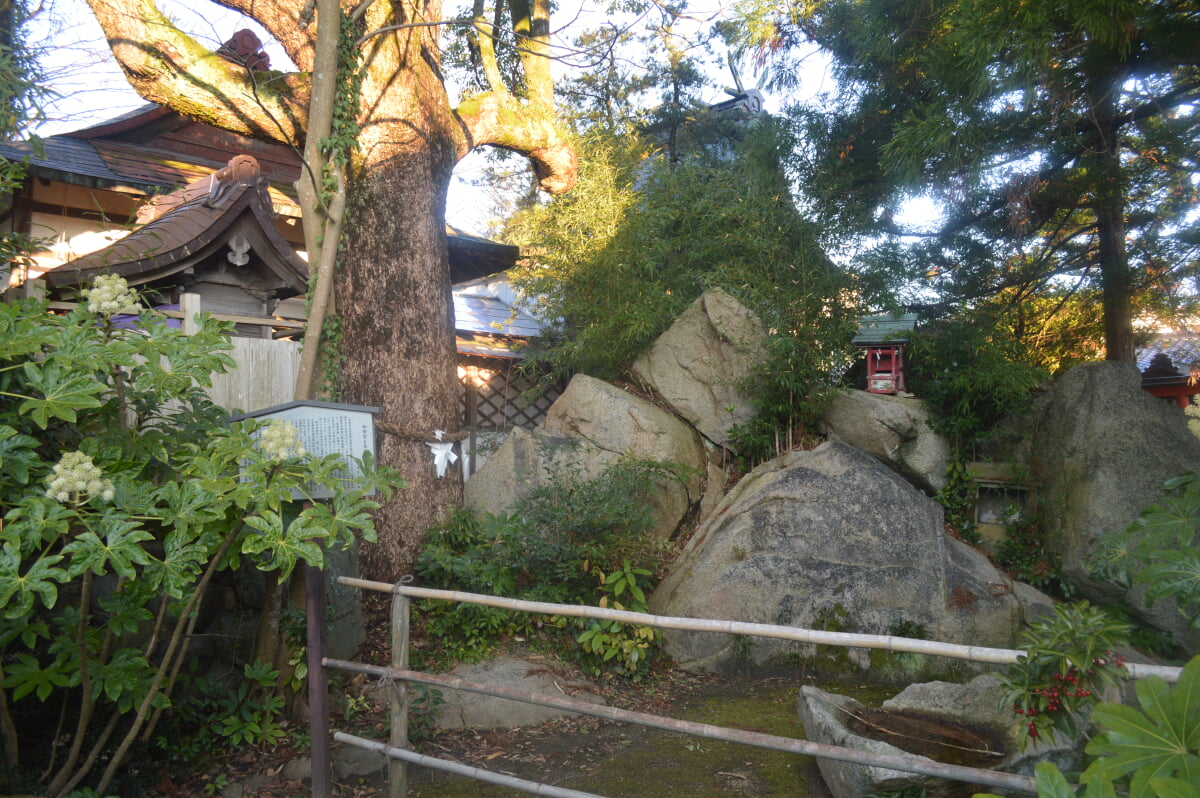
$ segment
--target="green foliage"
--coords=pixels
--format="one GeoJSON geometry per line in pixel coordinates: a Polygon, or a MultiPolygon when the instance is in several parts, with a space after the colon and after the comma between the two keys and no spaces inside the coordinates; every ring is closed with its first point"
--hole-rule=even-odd
{"type": "Polygon", "coordinates": [[[966,464],[960,459],[954,459],[947,465],[946,484],[933,498],[943,507],[945,522],[951,524],[962,538],[973,545],[981,541],[977,530],[973,511],[977,486],[966,464]]]}
{"type": "MultiPolygon", "coordinates": [[[[0,646],[8,701],[79,702],[72,754],[50,780],[51,793],[83,773],[103,750],[103,736],[92,756],[80,756],[91,718],[128,715],[120,751],[170,704],[170,675],[186,655],[185,634],[194,627],[203,592],[217,571],[244,565],[277,572],[284,579],[300,561],[321,566],[323,547],[348,544],[358,535],[375,538],[367,512],[379,505],[362,490],[345,490],[336,473],[345,466],[337,456],[315,458],[270,449],[260,421],[232,423],[203,393],[212,372],[229,368],[227,327],[203,317],[199,333],[186,336],[153,311],[142,310],[134,327],[114,324],[110,313],[89,310],[87,301],[66,315],[51,315],[43,301],[0,305],[0,511],[0,646]],[[335,498],[289,513],[293,491],[309,496],[312,484],[331,488],[335,498]]],[[[274,733],[264,719],[240,715],[225,729],[230,738],[263,740],[274,733]]],[[[387,493],[399,480],[364,457],[365,484],[387,493]]],[[[101,792],[115,771],[114,763],[100,780],[101,792]]]]}
{"type": "Polygon", "coordinates": [[[603,378],[617,378],[705,289],[722,288],[758,314],[769,332],[767,362],[748,379],[747,393],[755,403],[759,418],[739,431],[743,451],[753,458],[772,452],[781,429],[808,424],[819,414],[825,387],[845,360],[857,313],[846,305],[854,285],[818,248],[815,230],[794,208],[782,155],[792,147],[786,129],[763,119],[747,130],[730,132],[710,121],[712,139],[673,160],[638,149],[627,138],[615,141],[599,132],[585,137],[579,189],[516,217],[505,231],[510,240],[542,249],[537,265],[517,274],[516,281],[530,296],[542,297],[544,318],[561,320],[529,359],[532,368],[544,369],[551,380],[579,371],[603,378]]]}
{"type": "MultiPolygon", "coordinates": [[[[611,620],[576,619],[575,626],[585,629],[575,637],[582,651],[581,664],[596,676],[608,670],[638,682],[649,672],[651,648],[662,639],[660,633],[652,627],[642,625],[634,626],[611,620]]],[[[591,569],[598,579],[602,596],[599,602],[599,607],[646,613],[648,609],[644,587],[648,588],[654,573],[647,569],[633,567],[626,558],[618,569],[606,574],[598,568],[591,569]]]]}
{"type": "Polygon", "coordinates": [[[1104,611],[1085,602],[1069,605],[1056,605],[1053,617],[1035,623],[1024,633],[1020,647],[1025,653],[1003,675],[1006,691],[1005,701],[1024,722],[1027,739],[1034,739],[1060,732],[1070,736],[1079,735],[1082,712],[1095,703],[1097,695],[1105,688],[1115,686],[1123,670],[1124,659],[1113,651],[1128,644],[1129,626],[1115,620],[1104,611]]]}
{"type": "Polygon", "coordinates": [[[1027,363],[1022,343],[997,331],[993,321],[987,317],[965,315],[925,325],[912,336],[906,349],[906,364],[909,390],[923,398],[935,413],[934,428],[962,448],[982,439],[1002,418],[1017,412],[1025,406],[1033,390],[1045,380],[1045,373],[1027,363]]]}
{"type": "MultiPolygon", "coordinates": [[[[547,481],[518,500],[511,515],[476,515],[462,508],[444,524],[429,531],[415,571],[429,586],[538,601],[571,604],[594,604],[599,582],[600,606],[621,606],[643,612],[653,570],[638,563],[656,565],[659,551],[643,537],[650,523],[644,498],[656,479],[674,478],[674,469],[666,464],[626,460],[607,468],[599,477],[584,480],[575,466],[560,463],[549,473],[547,481]]],[[[532,618],[492,607],[423,601],[427,630],[455,660],[481,660],[505,634],[532,631],[535,623],[532,618]]],[[[574,626],[584,630],[577,641],[583,648],[583,664],[597,671],[610,670],[636,679],[645,674],[657,636],[639,628],[627,632],[621,624],[580,623],[574,626]]],[[[561,618],[556,628],[567,628],[568,622],[561,618]]]]}
{"type": "Polygon", "coordinates": [[[1142,514],[1125,530],[1105,533],[1101,539],[1101,546],[1090,563],[1094,575],[1111,580],[1129,588],[1134,582],[1147,585],[1146,598],[1151,604],[1170,597],[1192,628],[1200,628],[1200,542],[1197,531],[1200,527],[1200,470],[1168,481],[1163,485],[1164,499],[1143,510],[1142,514]]]}
{"type": "Polygon", "coordinates": [[[157,734],[153,744],[166,756],[193,765],[212,755],[237,752],[245,748],[276,745],[286,736],[282,726],[284,699],[275,690],[279,677],[278,671],[260,662],[244,665],[243,679],[230,684],[200,679],[190,685],[184,698],[178,701],[172,716],[170,733],[157,734]]]}
{"type": "Polygon", "coordinates": [[[1087,753],[1095,758],[1081,776],[1081,783],[1088,784],[1094,780],[1115,781],[1129,780],[1132,797],[1178,794],[1184,786],[1190,785],[1190,795],[1197,795],[1200,780],[1200,657],[1194,657],[1184,669],[1178,683],[1173,688],[1157,677],[1140,678],[1136,685],[1141,712],[1120,704],[1102,704],[1096,708],[1092,718],[1105,730],[1087,745],[1087,753]]]}
{"type": "MultiPolygon", "coordinates": [[[[1171,687],[1156,675],[1138,680],[1136,687],[1140,711],[1121,704],[1101,703],[1095,709],[1091,718],[1104,730],[1089,742],[1086,749],[1091,761],[1080,777],[1080,784],[1085,785],[1084,798],[1114,798],[1118,795],[1127,795],[1131,798],[1200,798],[1200,655],[1186,665],[1177,684],[1171,687]]],[[[1040,798],[1070,798],[1078,793],[1053,764],[1042,762],[1037,767],[1037,787],[1040,798]]],[[[974,798],[993,798],[986,795],[978,795],[974,798]]]]}
{"type": "MultiPolygon", "coordinates": [[[[409,703],[408,710],[408,739],[411,744],[416,744],[432,736],[436,730],[436,718],[438,709],[445,701],[442,692],[426,685],[410,684],[408,688],[409,703]]],[[[387,720],[390,722],[390,713],[387,720]]]]}
{"type": "MultiPolygon", "coordinates": [[[[1104,307],[1138,319],[1139,297],[1154,296],[1159,312],[1183,311],[1197,299],[1192,280],[1197,268],[1196,170],[1200,123],[1188,104],[1194,77],[1193,59],[1183,42],[1200,34],[1194,3],[997,0],[839,0],[772,2],[745,0],[739,5],[745,18],[736,27],[771,65],[771,75],[779,83],[797,79],[796,63],[815,43],[830,57],[836,86],[801,110],[807,134],[805,186],[814,215],[831,234],[867,249],[857,260],[894,273],[914,299],[936,293],[950,302],[971,306],[995,294],[1014,307],[1047,297],[1025,326],[1027,336],[1058,337],[1068,358],[1079,354],[1080,331],[1094,330],[1104,307]],[[933,198],[943,211],[918,229],[900,223],[901,207],[912,196],[933,198]],[[1063,314],[1057,303],[1085,297],[1077,313],[1063,314]],[[1079,325],[1058,326],[1065,314],[1079,325]]],[[[1132,332],[1127,324],[1115,345],[1130,345],[1132,332]]]]}
{"type": "Polygon", "coordinates": [[[1061,571],[1061,558],[1054,552],[1048,549],[1043,535],[1034,523],[1026,521],[1007,525],[1005,538],[996,545],[996,559],[1008,572],[1021,581],[1039,588],[1053,588],[1055,592],[1069,598],[1074,592],[1073,586],[1061,571]]]}

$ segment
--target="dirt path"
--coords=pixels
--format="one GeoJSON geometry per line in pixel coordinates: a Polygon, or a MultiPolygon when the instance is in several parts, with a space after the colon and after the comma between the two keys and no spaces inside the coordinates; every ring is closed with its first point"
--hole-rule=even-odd
{"type": "MultiPolygon", "coordinates": [[[[534,728],[480,732],[443,732],[424,744],[424,753],[481,768],[554,785],[619,798],[660,798],[664,796],[789,796],[823,798],[830,796],[812,758],[588,718],[550,722],[534,728]]],[[[804,737],[795,706],[800,681],[779,679],[752,681],[736,677],[694,677],[693,683],[674,689],[674,694],[651,711],[671,717],[784,736],[804,737]]],[[[522,794],[510,789],[467,781],[425,768],[411,768],[409,795],[430,798],[514,796],[522,794]]]]}

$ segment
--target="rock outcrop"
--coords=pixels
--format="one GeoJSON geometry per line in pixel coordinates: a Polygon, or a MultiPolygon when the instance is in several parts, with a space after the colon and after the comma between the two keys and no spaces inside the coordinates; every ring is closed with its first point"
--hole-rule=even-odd
{"type": "Polygon", "coordinates": [[[753,419],[754,411],[741,386],[753,367],[765,359],[767,333],[756,315],[723,290],[715,289],[706,292],[693,303],[632,367],[635,376],[651,389],[678,414],[712,442],[728,448],[732,445],[731,428],[753,419]]]}
{"type": "Polygon", "coordinates": [[[705,449],[698,434],[678,418],[647,401],[604,382],[584,375],[576,375],[534,433],[516,431],[465,484],[465,501],[472,509],[496,513],[509,510],[516,499],[568,467],[582,479],[594,478],[624,458],[667,462],[680,466],[675,476],[657,480],[648,497],[654,536],[669,539],[693,505],[699,503],[702,478],[708,469],[705,449]]]}
{"type": "Polygon", "coordinates": [[[1087,563],[1103,533],[1126,528],[1145,507],[1161,499],[1163,482],[1200,467],[1200,441],[1188,431],[1183,411],[1142,391],[1136,366],[1112,362],[1096,362],[1078,366],[1064,375],[1035,407],[1031,468],[1038,484],[1038,500],[1047,542],[1062,557],[1063,569],[1084,596],[1103,603],[1123,598],[1142,610],[1145,621],[1175,634],[1182,641],[1198,641],[1169,600],[1147,609],[1141,586],[1127,594],[1115,585],[1092,579],[1087,563]]]}
{"type": "MultiPolygon", "coordinates": [[[[788,453],[752,471],[731,490],[710,520],[697,531],[650,600],[651,610],[657,614],[725,619],[884,635],[895,629],[922,630],[930,639],[995,647],[1009,647],[1022,621],[1022,609],[1010,582],[977,551],[944,534],[941,507],[873,458],[842,443],[828,442],[814,450],[788,453]]],[[[725,634],[665,632],[666,649],[685,669],[719,670],[750,665],[765,667],[796,659],[843,674],[869,668],[872,659],[863,649],[839,649],[831,656],[807,645],[757,639],[736,641],[725,634]]],[[[933,672],[944,662],[906,663],[904,677],[933,672]]]]}
{"type": "Polygon", "coordinates": [[[951,458],[950,444],[928,425],[930,414],[921,400],[915,398],[876,394],[853,390],[840,390],[821,418],[821,430],[829,440],[839,441],[871,454],[926,492],[935,493],[945,486],[947,468],[951,458]]]}

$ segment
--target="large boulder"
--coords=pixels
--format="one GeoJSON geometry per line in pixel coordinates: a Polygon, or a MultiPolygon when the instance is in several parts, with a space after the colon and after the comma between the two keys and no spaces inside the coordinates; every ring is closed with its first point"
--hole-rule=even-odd
{"type": "Polygon", "coordinates": [[[1112,362],[1082,364],[1066,373],[1036,406],[1031,465],[1039,487],[1038,499],[1048,543],[1062,558],[1063,570],[1084,596],[1101,602],[1123,599],[1140,608],[1145,620],[1159,628],[1175,633],[1181,642],[1197,641],[1171,602],[1165,601],[1148,610],[1141,585],[1127,594],[1115,585],[1091,579],[1086,560],[1098,549],[1098,539],[1106,532],[1124,529],[1162,495],[1163,482],[1200,467],[1200,441],[1188,431],[1184,414],[1172,404],[1155,398],[1141,389],[1139,373],[1134,365],[1112,362]]]}
{"type": "Polygon", "coordinates": [[[876,394],[853,390],[839,391],[821,418],[820,427],[829,440],[840,441],[873,455],[923,490],[934,494],[945,486],[947,468],[951,458],[950,444],[929,426],[930,414],[923,401],[915,398],[876,394]]]}
{"type": "Polygon", "coordinates": [[[517,499],[535,488],[547,485],[553,475],[571,467],[592,476],[598,473],[597,466],[589,464],[581,451],[585,442],[578,439],[515,427],[496,451],[492,452],[482,466],[465,481],[464,488],[464,501],[466,506],[478,512],[500,514],[509,511],[517,499]]]}
{"type": "Polygon", "coordinates": [[[633,374],[657,394],[679,415],[688,421],[708,439],[724,447],[731,447],[731,427],[747,423],[755,414],[741,386],[753,367],[765,360],[767,332],[756,315],[724,291],[713,289],[700,296],[651,347],[633,363],[633,374]]]}
{"type": "MultiPolygon", "coordinates": [[[[838,442],[827,442],[812,451],[790,452],[753,470],[731,490],[713,517],[697,531],[649,602],[652,611],[663,615],[723,619],[876,634],[922,632],[932,640],[1008,648],[1024,618],[1010,581],[975,550],[944,534],[942,508],[871,456],[838,442]]],[[[760,639],[746,640],[718,634],[669,631],[664,634],[668,652],[686,669],[719,670],[755,666],[767,668],[799,660],[812,667],[846,675],[868,670],[877,677],[891,664],[902,665],[905,673],[892,673],[892,679],[941,672],[947,663],[902,655],[853,649],[816,650],[812,645],[760,639]]]]}
{"type": "Polygon", "coordinates": [[[700,436],[678,418],[648,402],[607,383],[584,375],[576,375],[563,393],[550,408],[543,423],[533,433],[517,429],[466,483],[463,495],[469,508],[496,513],[509,511],[516,499],[569,469],[580,479],[591,479],[625,458],[668,462],[679,466],[674,475],[656,480],[646,498],[652,521],[652,534],[664,539],[673,534],[692,506],[700,501],[702,480],[707,470],[707,460],[700,436]]]}

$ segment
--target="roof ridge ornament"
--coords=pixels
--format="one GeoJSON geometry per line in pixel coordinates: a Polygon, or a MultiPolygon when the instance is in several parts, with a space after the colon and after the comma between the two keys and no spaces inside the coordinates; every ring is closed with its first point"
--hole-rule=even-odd
{"type": "Polygon", "coordinates": [[[266,71],[270,70],[269,56],[264,52],[262,43],[258,36],[252,31],[244,28],[236,32],[217,50],[217,54],[227,60],[240,66],[244,66],[248,71],[266,71]]]}
{"type": "Polygon", "coordinates": [[[220,208],[226,199],[231,196],[235,187],[243,185],[255,185],[261,181],[261,168],[257,160],[252,156],[241,154],[233,157],[228,164],[210,175],[208,196],[203,202],[207,207],[220,208]]]}

